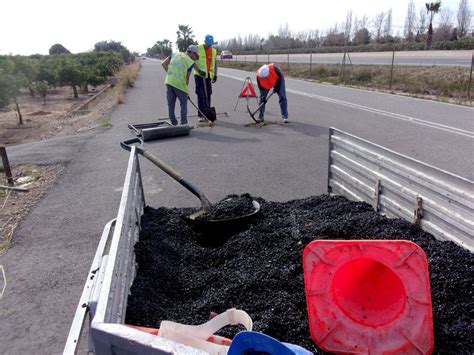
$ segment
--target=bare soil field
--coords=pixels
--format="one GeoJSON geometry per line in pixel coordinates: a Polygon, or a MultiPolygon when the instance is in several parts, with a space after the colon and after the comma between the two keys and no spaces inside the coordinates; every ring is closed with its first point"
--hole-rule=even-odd
{"type": "Polygon", "coordinates": [[[79,94],[79,99],[74,99],[71,87],[60,87],[49,91],[44,104],[42,97],[32,97],[26,92],[21,95],[19,99],[20,112],[22,113],[24,124],[20,126],[18,115],[12,104],[7,112],[0,112],[0,143],[6,146],[29,142],[37,141],[50,138],[54,136],[74,134],[83,130],[98,126],[98,119],[108,113],[103,110],[94,110],[93,114],[75,114],[74,111],[78,109],[104,87],[99,87],[87,94],[79,94]]]}

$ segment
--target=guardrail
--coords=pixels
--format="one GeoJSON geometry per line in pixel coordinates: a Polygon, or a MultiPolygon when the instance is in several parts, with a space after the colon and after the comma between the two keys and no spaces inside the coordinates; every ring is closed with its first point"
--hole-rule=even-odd
{"type": "Polygon", "coordinates": [[[450,240],[473,252],[474,248],[474,183],[461,177],[420,162],[334,128],[329,130],[328,192],[342,195],[352,200],[364,201],[372,205],[375,210],[389,217],[402,218],[417,224],[438,239],[450,240]]]}

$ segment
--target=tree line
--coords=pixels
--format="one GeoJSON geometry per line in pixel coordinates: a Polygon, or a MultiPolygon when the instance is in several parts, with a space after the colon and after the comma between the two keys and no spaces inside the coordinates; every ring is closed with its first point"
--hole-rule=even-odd
{"type": "MultiPolygon", "coordinates": [[[[395,35],[391,9],[378,13],[371,19],[366,16],[358,17],[353,15],[352,9],[347,12],[345,21],[336,24],[325,31],[317,29],[298,32],[292,32],[287,24],[279,27],[277,35],[271,34],[266,38],[256,35],[250,34],[244,37],[239,36],[228,40],[221,41],[218,47],[219,50],[227,49],[238,53],[245,52],[291,50],[317,48],[321,51],[331,51],[332,47],[338,52],[340,47],[346,47],[348,51],[385,50],[392,49],[396,46],[406,49],[431,49],[435,43],[435,49],[474,49],[474,34],[471,26],[473,14],[467,0],[460,0],[456,17],[450,8],[442,6],[441,1],[427,3],[417,11],[413,0],[411,0],[408,5],[403,31],[399,31],[395,35]],[[433,24],[438,14],[437,28],[433,28],[433,24]]],[[[172,40],[164,39],[156,42],[152,47],[148,48],[146,53],[148,57],[164,59],[172,53],[172,40]]],[[[179,25],[177,33],[176,46],[179,51],[185,51],[188,45],[196,43],[192,28],[187,25],[179,25]]]]}
{"type": "MultiPolygon", "coordinates": [[[[195,36],[192,29],[189,25],[179,25],[176,33],[177,35],[176,46],[180,52],[185,52],[188,46],[192,44],[196,45],[197,43],[194,38],[195,36]]],[[[147,49],[146,56],[153,58],[166,59],[172,52],[172,42],[167,39],[163,39],[165,40],[158,41],[151,47],[147,49]]]]}
{"type": "Polygon", "coordinates": [[[69,86],[73,89],[74,98],[78,98],[78,90],[87,93],[89,85],[95,87],[104,83],[117,72],[124,63],[128,64],[134,60],[134,55],[119,42],[109,41],[95,43],[94,51],[82,53],[73,54],[60,44],[53,45],[49,51],[50,55],[12,56],[0,56],[0,109],[6,107],[10,104],[14,104],[19,118],[19,124],[23,124],[22,116],[18,102],[19,95],[25,90],[33,97],[37,95],[45,101],[49,89],[62,86],[69,86]]]}
{"type": "MultiPolygon", "coordinates": [[[[227,49],[235,52],[256,51],[268,51],[286,49],[325,47],[337,47],[392,44],[397,43],[403,43],[408,44],[407,49],[412,44],[413,49],[432,49],[433,43],[442,42],[469,41],[474,35],[471,27],[473,14],[467,0],[460,0],[456,16],[449,7],[443,7],[441,1],[427,3],[417,11],[413,0],[411,0],[408,5],[405,23],[401,32],[400,28],[395,35],[391,9],[378,13],[371,19],[366,16],[358,17],[353,15],[352,9],[347,12],[345,21],[336,24],[325,31],[317,29],[298,32],[292,32],[287,24],[280,27],[276,35],[271,34],[266,38],[251,34],[244,37],[239,36],[228,40],[221,41],[219,49],[227,49]],[[436,18],[437,26],[433,27],[436,18]]],[[[448,49],[455,46],[444,45],[448,49]]],[[[465,48],[459,45],[460,50],[465,48]]]]}

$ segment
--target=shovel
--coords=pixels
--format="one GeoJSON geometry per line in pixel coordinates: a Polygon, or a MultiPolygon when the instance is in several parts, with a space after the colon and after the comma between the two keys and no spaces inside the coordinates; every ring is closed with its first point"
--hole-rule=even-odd
{"type": "Polygon", "coordinates": [[[201,202],[201,209],[187,217],[187,221],[193,226],[209,229],[210,226],[214,229],[231,227],[248,221],[260,211],[260,204],[256,201],[252,201],[253,212],[247,214],[231,218],[227,218],[218,220],[202,220],[197,218],[207,213],[212,206],[208,198],[195,186],[188,181],[170,166],[151,153],[142,148],[143,142],[138,138],[134,138],[120,143],[122,148],[128,151],[131,151],[131,147],[136,143],[140,143],[141,146],[135,146],[137,153],[142,155],[196,196],[201,202]]]}
{"type": "Polygon", "coordinates": [[[216,111],[215,107],[210,107],[209,97],[208,94],[207,87],[206,78],[204,78],[204,89],[206,100],[207,107],[205,108],[203,108],[203,113],[205,113],[205,117],[208,118],[209,121],[213,122],[217,119],[216,116],[216,111]]]}
{"type": "Polygon", "coordinates": [[[189,96],[188,95],[188,99],[191,103],[198,111],[201,115],[212,123],[217,119],[216,115],[217,115],[216,111],[214,107],[210,108],[203,108],[202,110],[198,108],[198,106],[193,102],[189,96]]]}
{"type": "Polygon", "coordinates": [[[257,123],[261,123],[262,121],[262,120],[255,118],[255,114],[259,111],[262,106],[266,104],[271,97],[275,92],[273,90],[272,93],[266,98],[265,99],[258,107],[253,113],[250,110],[249,106],[247,104],[247,108],[248,112],[253,120],[257,123]]]}

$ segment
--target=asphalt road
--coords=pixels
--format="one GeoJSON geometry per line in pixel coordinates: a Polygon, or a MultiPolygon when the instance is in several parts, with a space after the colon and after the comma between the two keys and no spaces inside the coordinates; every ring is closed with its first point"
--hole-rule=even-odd
{"type": "MultiPolygon", "coordinates": [[[[452,51],[407,51],[395,52],[394,65],[424,66],[455,66],[470,67],[472,59],[473,50],[454,50],[452,51]]],[[[269,57],[267,54],[259,55],[234,55],[232,60],[236,61],[259,62],[273,62],[286,63],[289,59],[290,63],[294,63],[333,64],[341,64],[343,61],[343,53],[317,53],[311,54],[290,54],[289,58],[287,54],[273,54],[269,57]]],[[[345,63],[364,65],[391,65],[392,59],[392,52],[361,52],[357,53],[349,53],[345,63]]]]}
{"type": "MultiPolygon", "coordinates": [[[[220,68],[218,82],[214,85],[213,104],[219,112],[228,111],[229,117],[220,117],[215,127],[195,128],[189,136],[145,143],[146,147],[174,167],[216,202],[230,193],[248,193],[275,201],[284,201],[326,193],[328,127],[335,127],[424,162],[472,180],[474,176],[474,109],[454,105],[287,79],[290,123],[285,125],[273,124],[262,128],[246,127],[251,121],[246,111],[244,99],[239,100],[237,110],[233,111],[245,77],[250,75],[255,83],[254,73],[220,68]]],[[[53,187],[21,223],[13,238],[15,245],[0,260],[7,273],[8,285],[0,306],[0,341],[3,354],[52,354],[61,353],[87,273],[104,225],[117,214],[129,154],[119,147],[119,141],[131,137],[126,123],[145,123],[167,115],[164,86],[164,73],[158,61],[143,61],[142,70],[134,88],[127,93],[125,104],[118,106],[112,117],[113,128],[92,132],[87,134],[10,147],[8,151],[12,164],[33,163],[39,164],[62,163],[67,167],[53,187]]],[[[141,162],[146,202],[152,206],[184,207],[199,206],[199,200],[143,158],[141,162]]],[[[266,120],[280,121],[278,101],[273,97],[268,104],[266,120]]],[[[196,117],[189,120],[197,126],[196,117]]],[[[254,99],[250,104],[257,107],[254,99]]]]}

